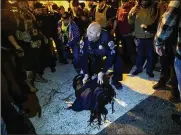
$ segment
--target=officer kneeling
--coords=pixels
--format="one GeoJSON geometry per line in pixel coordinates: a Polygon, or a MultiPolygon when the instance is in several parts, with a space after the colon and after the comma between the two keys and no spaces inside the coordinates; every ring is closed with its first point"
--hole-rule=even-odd
{"type": "Polygon", "coordinates": [[[112,84],[118,89],[122,89],[122,86],[120,82],[118,82],[122,80],[122,64],[121,57],[117,55],[116,54],[114,42],[111,39],[111,38],[106,30],[101,29],[101,26],[96,22],[94,22],[90,24],[87,30],[87,34],[80,43],[80,56],[81,66],[84,75],[83,82],[85,84],[89,78],[95,76],[99,79],[96,81],[100,84],[103,84],[103,77],[108,70],[113,64],[114,66],[114,71],[112,79],[112,84]],[[106,58],[104,61],[104,57],[106,56],[106,58]]]}

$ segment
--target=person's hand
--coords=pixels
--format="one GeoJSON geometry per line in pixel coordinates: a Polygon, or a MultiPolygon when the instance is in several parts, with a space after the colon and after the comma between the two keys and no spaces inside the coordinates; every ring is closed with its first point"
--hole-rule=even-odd
{"type": "Polygon", "coordinates": [[[111,31],[111,35],[114,36],[115,30],[113,28],[111,31]]]}
{"type": "Polygon", "coordinates": [[[23,57],[24,56],[24,52],[22,48],[19,46],[17,47],[16,48],[16,52],[19,57],[23,57]]]}
{"type": "Polygon", "coordinates": [[[53,38],[51,37],[48,39],[53,40],[53,38]]]}
{"type": "Polygon", "coordinates": [[[139,26],[143,29],[147,29],[147,25],[143,24],[142,24],[139,26]]]}
{"type": "Polygon", "coordinates": [[[163,48],[161,47],[155,47],[155,50],[158,55],[161,56],[163,55],[163,48]]]}
{"type": "Polygon", "coordinates": [[[87,74],[85,74],[83,80],[82,79],[83,83],[84,84],[88,81],[89,75],[87,74]]]}
{"type": "Polygon", "coordinates": [[[133,10],[131,14],[133,16],[134,16],[139,12],[139,8],[135,8],[134,12],[133,10]]]}
{"type": "Polygon", "coordinates": [[[103,79],[104,73],[103,72],[99,72],[98,74],[98,78],[97,83],[99,84],[103,84],[103,79]]]}

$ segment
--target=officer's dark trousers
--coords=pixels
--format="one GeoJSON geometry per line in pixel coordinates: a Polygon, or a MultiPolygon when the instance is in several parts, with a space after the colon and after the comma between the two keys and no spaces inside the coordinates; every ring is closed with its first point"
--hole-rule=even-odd
{"type": "Polygon", "coordinates": [[[71,47],[73,54],[73,59],[74,69],[78,72],[80,72],[80,63],[79,54],[80,50],[79,52],[79,48],[78,44],[76,44],[71,47]]]}
{"type": "Polygon", "coordinates": [[[143,62],[145,55],[147,59],[147,65],[146,69],[148,73],[152,73],[153,71],[153,56],[154,52],[153,43],[153,38],[143,39],[138,38],[136,39],[138,43],[138,52],[137,56],[136,65],[137,71],[142,71],[143,69],[143,62]]]}
{"type": "Polygon", "coordinates": [[[171,78],[171,82],[172,92],[171,90],[172,96],[173,96],[177,98],[179,97],[179,93],[178,89],[177,85],[178,87],[178,82],[176,76],[174,65],[174,61],[175,57],[174,54],[174,50],[172,46],[171,45],[167,45],[169,46],[166,46],[165,53],[164,55],[160,57],[161,69],[161,73],[159,83],[164,84],[166,84],[169,79],[171,78]]]}
{"type": "Polygon", "coordinates": [[[122,80],[123,64],[121,56],[116,56],[113,67],[113,77],[112,78],[113,82],[120,81],[122,80]]]}
{"type": "MultiPolygon", "coordinates": [[[[112,81],[114,82],[119,81],[123,80],[122,79],[123,63],[121,57],[122,56],[116,56],[113,62],[113,74],[112,81]]],[[[101,60],[103,59],[99,57],[94,57],[96,58],[92,59],[90,57],[89,62],[89,74],[92,75],[97,74],[101,71],[104,66],[106,58],[105,60],[101,60]]]]}

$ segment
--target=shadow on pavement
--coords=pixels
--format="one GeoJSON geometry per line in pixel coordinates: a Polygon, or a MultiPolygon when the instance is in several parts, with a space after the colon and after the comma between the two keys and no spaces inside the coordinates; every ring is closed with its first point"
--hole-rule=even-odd
{"type": "Polygon", "coordinates": [[[172,120],[172,113],[176,112],[176,109],[174,104],[165,99],[159,98],[160,90],[159,92],[155,92],[154,94],[143,101],[128,112],[119,118],[113,123],[105,129],[98,134],[161,134],[165,135],[170,134],[181,134],[181,130],[179,126],[175,123],[172,120]]]}

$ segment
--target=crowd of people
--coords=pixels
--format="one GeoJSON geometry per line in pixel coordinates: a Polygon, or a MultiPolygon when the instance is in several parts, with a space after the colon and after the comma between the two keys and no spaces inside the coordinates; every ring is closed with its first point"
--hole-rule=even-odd
{"type": "MultiPolygon", "coordinates": [[[[106,74],[109,68],[113,67],[112,85],[119,90],[123,88],[120,82],[122,79],[123,63],[128,60],[132,65],[136,65],[136,69],[132,74],[134,77],[143,71],[144,65],[146,65],[146,73],[150,78],[154,77],[153,71],[159,61],[161,65],[161,73],[160,78],[157,84],[153,86],[153,89],[165,89],[166,85],[169,80],[172,87],[170,100],[175,103],[181,101],[181,20],[180,15],[181,5],[180,1],[159,0],[122,0],[120,7],[115,6],[113,2],[102,0],[97,1],[91,0],[87,2],[87,6],[83,3],[73,0],[70,7],[67,12],[63,6],[52,5],[52,9],[50,12],[47,6],[39,2],[35,2],[30,10],[27,0],[19,0],[13,5],[3,0],[1,9],[1,33],[2,67],[1,74],[2,96],[2,114],[1,119],[6,127],[3,134],[9,133],[33,133],[35,130],[25,131],[32,124],[24,124],[23,122],[25,116],[21,106],[23,102],[27,100],[25,92],[38,92],[34,82],[48,83],[47,79],[43,77],[45,68],[50,68],[51,72],[56,72],[56,61],[62,64],[67,64],[71,61],[77,74],[84,74],[83,83],[85,84],[89,79],[97,77],[98,83],[103,84],[103,78],[106,74]],[[18,124],[12,122],[11,119],[21,119],[18,124]],[[25,126],[24,130],[21,129],[25,126]],[[10,108],[12,111],[8,111],[10,108]],[[13,8],[15,5],[16,9],[13,8]]],[[[176,117],[180,119],[179,115],[176,117]]]]}

